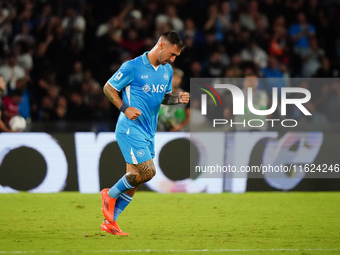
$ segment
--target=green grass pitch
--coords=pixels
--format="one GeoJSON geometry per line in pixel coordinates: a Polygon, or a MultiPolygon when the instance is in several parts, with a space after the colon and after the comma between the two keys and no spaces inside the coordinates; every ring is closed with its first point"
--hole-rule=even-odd
{"type": "Polygon", "coordinates": [[[297,254],[301,255],[316,254],[340,254],[340,193],[332,192],[323,193],[285,192],[251,192],[243,194],[160,194],[149,192],[137,192],[133,201],[121,215],[118,222],[123,231],[130,233],[129,237],[114,236],[99,230],[102,219],[100,194],[81,194],[74,192],[64,192],[56,194],[32,194],[23,192],[15,194],[0,194],[0,254],[140,254],[267,254],[297,254]]]}

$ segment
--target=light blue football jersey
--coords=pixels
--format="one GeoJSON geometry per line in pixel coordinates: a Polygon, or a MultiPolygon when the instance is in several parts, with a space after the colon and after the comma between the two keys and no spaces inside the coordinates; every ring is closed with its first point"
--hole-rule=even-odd
{"type": "Polygon", "coordinates": [[[108,81],[111,86],[118,91],[122,91],[122,100],[129,106],[139,109],[142,113],[140,117],[134,121],[127,118],[124,113],[120,113],[116,127],[116,132],[120,133],[144,135],[147,138],[151,138],[155,135],[157,124],[158,114],[160,106],[165,94],[171,92],[172,88],[172,81],[173,71],[170,64],[160,65],[156,68],[151,65],[147,57],[147,51],[144,54],[132,60],[125,62],[120,68],[108,81]]]}

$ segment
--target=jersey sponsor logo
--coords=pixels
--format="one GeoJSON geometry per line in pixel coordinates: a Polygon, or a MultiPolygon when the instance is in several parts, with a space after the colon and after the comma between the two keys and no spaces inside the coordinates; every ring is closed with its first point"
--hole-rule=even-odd
{"type": "Polygon", "coordinates": [[[165,92],[168,85],[160,84],[155,85],[153,84],[150,86],[149,84],[145,84],[142,88],[142,90],[146,93],[150,92],[151,91],[153,93],[161,93],[165,92]]]}
{"type": "Polygon", "coordinates": [[[146,93],[150,91],[151,89],[150,85],[149,84],[145,84],[142,88],[142,90],[146,93]]]}
{"type": "Polygon", "coordinates": [[[141,79],[148,79],[148,75],[141,75],[141,79]]]}
{"type": "Polygon", "coordinates": [[[160,84],[154,85],[153,83],[152,88],[152,93],[160,93],[165,92],[168,85],[160,84]]]}
{"type": "Polygon", "coordinates": [[[166,81],[167,79],[168,81],[169,77],[168,73],[164,73],[163,77],[166,81]]]}
{"type": "Polygon", "coordinates": [[[120,80],[123,75],[124,74],[120,71],[119,70],[116,74],[115,78],[113,79],[116,81],[120,80]]]}

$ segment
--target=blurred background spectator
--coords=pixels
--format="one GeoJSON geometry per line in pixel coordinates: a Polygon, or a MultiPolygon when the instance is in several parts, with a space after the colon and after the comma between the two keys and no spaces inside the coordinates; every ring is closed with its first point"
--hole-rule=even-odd
{"type": "Polygon", "coordinates": [[[11,52],[6,55],[4,59],[4,65],[0,66],[0,74],[3,78],[6,85],[6,87],[4,91],[4,95],[6,95],[11,91],[15,89],[16,84],[17,80],[26,77],[25,70],[17,64],[17,58],[15,54],[11,52]]]}
{"type": "MultiPolygon", "coordinates": [[[[101,90],[105,83],[123,62],[131,59],[150,49],[161,33],[171,29],[178,31],[186,44],[186,48],[172,66],[182,69],[180,88],[190,92],[190,78],[209,77],[239,78],[251,75],[269,78],[340,77],[340,5],[337,1],[305,0],[228,0],[180,0],[163,1],[151,0],[114,1],[74,0],[53,1],[49,0],[0,0],[0,75],[4,78],[5,86],[2,96],[12,100],[20,94],[20,101],[17,102],[19,114],[34,124],[84,122],[95,123],[108,121],[107,127],[114,127],[119,111],[106,100],[101,90]]],[[[312,82],[307,86],[312,92],[313,98],[308,106],[311,111],[319,113],[331,123],[340,120],[335,113],[339,92],[338,85],[321,83],[316,85],[312,82]]],[[[259,90],[266,91],[269,100],[272,86],[283,86],[288,84],[261,83],[257,84],[259,90]]],[[[61,126],[51,124],[52,128],[61,126]]]]}
{"type": "Polygon", "coordinates": [[[19,105],[22,99],[22,93],[20,90],[16,89],[15,89],[7,96],[4,97],[3,100],[4,107],[5,123],[8,124],[10,119],[14,116],[19,115],[19,105]]]}
{"type": "Polygon", "coordinates": [[[6,116],[4,115],[5,111],[5,108],[3,104],[2,99],[1,97],[3,92],[5,88],[5,83],[3,79],[4,78],[0,76],[0,131],[5,132],[10,132],[10,130],[8,126],[6,125],[5,120],[6,116]]]}

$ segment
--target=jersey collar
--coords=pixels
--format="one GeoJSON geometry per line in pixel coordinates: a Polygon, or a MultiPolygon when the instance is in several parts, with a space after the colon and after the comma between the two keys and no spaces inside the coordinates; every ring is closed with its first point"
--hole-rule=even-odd
{"type": "Polygon", "coordinates": [[[158,69],[161,65],[160,65],[156,67],[152,65],[147,57],[147,54],[150,52],[149,51],[145,52],[142,56],[142,58],[144,65],[150,65],[156,72],[158,69]]]}
{"type": "Polygon", "coordinates": [[[151,64],[148,59],[147,56],[147,55],[149,52],[150,51],[146,51],[142,56],[142,58],[144,65],[151,65],[151,64]]]}

